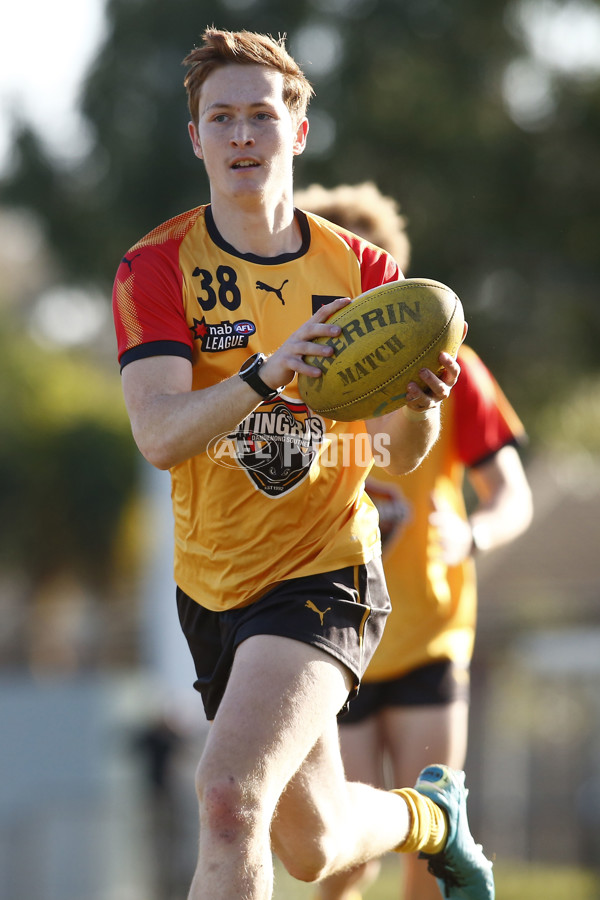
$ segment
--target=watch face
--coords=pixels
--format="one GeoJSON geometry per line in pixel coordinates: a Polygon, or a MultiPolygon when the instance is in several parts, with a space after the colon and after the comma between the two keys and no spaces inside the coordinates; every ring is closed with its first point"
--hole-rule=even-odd
{"type": "Polygon", "coordinates": [[[259,352],[253,355],[244,363],[239,371],[239,375],[243,375],[247,373],[257,364],[259,360],[262,356],[259,352]]]}

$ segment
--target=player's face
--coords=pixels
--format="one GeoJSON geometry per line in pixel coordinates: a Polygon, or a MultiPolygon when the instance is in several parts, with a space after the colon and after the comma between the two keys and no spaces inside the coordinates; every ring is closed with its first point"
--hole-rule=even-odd
{"type": "Polygon", "coordinates": [[[213,201],[220,195],[239,198],[248,197],[265,202],[270,198],[276,200],[291,189],[293,158],[304,149],[308,125],[305,118],[299,125],[294,122],[282,98],[283,76],[275,70],[258,65],[229,64],[213,71],[202,87],[199,105],[199,122],[197,130],[192,122],[189,128],[195,155],[203,159],[210,182],[213,201]]]}

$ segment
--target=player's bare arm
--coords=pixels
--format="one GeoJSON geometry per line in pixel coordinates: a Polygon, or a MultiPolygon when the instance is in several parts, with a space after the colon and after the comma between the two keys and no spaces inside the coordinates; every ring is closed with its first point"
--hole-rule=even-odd
{"type": "Polygon", "coordinates": [[[440,405],[449,395],[460,374],[460,365],[450,354],[443,352],[439,355],[440,365],[444,367],[439,376],[424,368],[419,374],[428,389],[424,390],[415,382],[409,382],[407,393],[407,402],[405,406],[386,415],[366,422],[367,430],[373,439],[376,433],[389,435],[388,449],[390,454],[390,462],[386,469],[393,474],[399,475],[406,474],[416,468],[426,456],[437,439],[440,426],[440,405]]]}
{"type": "MultiPolygon", "coordinates": [[[[211,440],[216,436],[232,430],[262,402],[260,396],[236,374],[216,385],[199,390],[192,390],[192,365],[182,357],[158,356],[132,362],[123,369],[122,386],[134,438],[140,451],[150,463],[160,469],[167,469],[205,451],[211,440]]],[[[275,390],[288,384],[298,372],[320,376],[320,371],[304,362],[303,356],[307,354],[326,356],[332,352],[329,346],[313,343],[314,338],[340,334],[339,326],[325,324],[325,320],[350,300],[342,298],[322,307],[269,357],[261,369],[261,379],[275,390]]]]}

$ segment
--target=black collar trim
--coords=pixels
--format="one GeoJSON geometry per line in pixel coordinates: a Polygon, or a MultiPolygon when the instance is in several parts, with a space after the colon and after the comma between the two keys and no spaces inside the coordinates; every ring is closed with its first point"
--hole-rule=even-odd
{"type": "Polygon", "coordinates": [[[299,209],[295,209],[296,218],[300,227],[302,238],[302,244],[298,251],[291,253],[286,253],[273,257],[265,257],[252,253],[241,253],[224,239],[216,227],[210,205],[205,208],[206,225],[209,236],[216,245],[231,255],[247,261],[263,265],[276,265],[292,261],[305,255],[310,247],[310,227],[306,214],[299,209]]]}

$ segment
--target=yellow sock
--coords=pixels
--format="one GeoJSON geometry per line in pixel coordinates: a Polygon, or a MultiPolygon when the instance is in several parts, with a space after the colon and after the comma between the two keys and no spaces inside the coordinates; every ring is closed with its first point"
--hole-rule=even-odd
{"type": "Polygon", "coordinates": [[[404,788],[391,791],[402,797],[408,806],[410,819],[409,830],[405,841],[396,848],[396,852],[409,853],[419,851],[429,854],[435,854],[441,852],[446,842],[448,834],[448,828],[446,816],[442,808],[430,799],[412,788],[404,788]]]}

